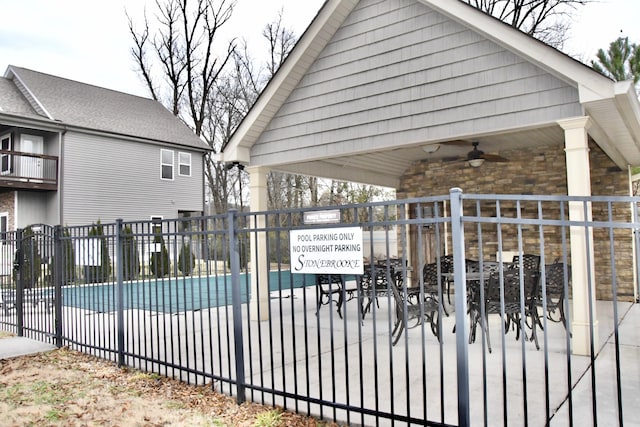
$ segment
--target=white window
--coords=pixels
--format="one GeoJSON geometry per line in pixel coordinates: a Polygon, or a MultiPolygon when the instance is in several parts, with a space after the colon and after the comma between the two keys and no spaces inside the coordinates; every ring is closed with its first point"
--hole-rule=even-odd
{"type": "Polygon", "coordinates": [[[0,137],[0,148],[3,152],[0,156],[0,173],[4,175],[11,173],[13,169],[12,164],[12,159],[10,154],[5,151],[12,151],[13,149],[11,134],[6,134],[1,136],[0,137]]]}
{"type": "Polygon", "coordinates": [[[179,168],[178,173],[180,176],[184,176],[191,177],[191,153],[178,152],[178,160],[179,168]]]}
{"type": "Polygon", "coordinates": [[[8,225],[8,212],[4,212],[0,213],[0,242],[4,244],[6,244],[7,239],[8,225]]]}
{"type": "Polygon", "coordinates": [[[174,150],[161,149],[161,178],[167,180],[174,180],[174,150]]]}

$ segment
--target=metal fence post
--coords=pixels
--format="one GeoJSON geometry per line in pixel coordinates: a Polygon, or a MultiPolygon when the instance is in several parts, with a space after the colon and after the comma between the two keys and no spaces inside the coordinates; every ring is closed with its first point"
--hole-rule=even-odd
{"type": "Polygon", "coordinates": [[[228,213],[228,231],[231,275],[234,336],[235,362],[237,394],[237,401],[240,405],[245,402],[245,383],[244,360],[244,346],[242,316],[242,309],[240,271],[239,241],[237,233],[237,210],[230,210],[228,213]]]}
{"type": "Polygon", "coordinates": [[[117,302],[117,342],[118,366],[122,367],[126,364],[125,355],[124,318],[124,300],[123,277],[123,269],[124,265],[123,260],[122,235],[122,229],[123,219],[116,219],[116,252],[117,256],[116,263],[116,280],[117,302]]]}
{"type": "Polygon", "coordinates": [[[458,426],[463,427],[470,426],[470,414],[469,363],[468,348],[469,320],[467,314],[467,299],[465,263],[465,254],[464,231],[462,221],[463,210],[462,205],[462,189],[453,187],[450,191],[451,220],[454,280],[455,288],[456,347],[457,367],[458,405],[458,426]]]}
{"type": "Polygon", "coordinates": [[[55,344],[58,348],[62,347],[62,329],[63,331],[62,323],[63,319],[62,314],[62,291],[63,269],[67,261],[64,257],[69,255],[64,253],[64,246],[62,240],[63,235],[62,226],[58,225],[54,227],[54,259],[55,261],[53,266],[54,294],[54,305],[55,337],[54,336],[55,344]]]}
{"type": "Polygon", "coordinates": [[[23,229],[17,229],[16,236],[16,249],[13,267],[16,290],[15,288],[16,295],[15,299],[16,303],[17,329],[17,335],[21,337],[24,336],[24,292],[23,273],[24,263],[22,262],[24,249],[23,246],[23,229]]]}

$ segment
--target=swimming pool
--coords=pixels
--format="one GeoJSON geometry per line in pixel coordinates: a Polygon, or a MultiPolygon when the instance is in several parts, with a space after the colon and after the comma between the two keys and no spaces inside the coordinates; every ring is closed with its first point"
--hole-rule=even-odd
{"type": "MultiPolygon", "coordinates": [[[[231,279],[230,275],[219,276],[168,278],[153,279],[124,283],[124,296],[123,301],[124,309],[138,309],[169,313],[202,309],[232,304],[231,279]]],[[[63,288],[63,305],[78,308],[99,312],[111,312],[117,310],[116,287],[114,283],[67,287],[63,288]]],[[[280,290],[284,292],[294,288],[298,288],[315,285],[315,275],[291,274],[287,271],[270,271],[269,276],[269,288],[271,292],[280,290]]],[[[242,273],[240,279],[241,299],[245,304],[249,299],[250,274],[242,273]]]]}

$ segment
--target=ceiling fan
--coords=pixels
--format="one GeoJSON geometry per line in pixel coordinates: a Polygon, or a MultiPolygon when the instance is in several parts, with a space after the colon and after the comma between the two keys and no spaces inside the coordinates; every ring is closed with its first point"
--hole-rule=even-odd
{"type": "Polygon", "coordinates": [[[479,143],[478,141],[472,142],[473,150],[467,153],[466,161],[468,162],[471,167],[480,167],[485,161],[492,162],[506,162],[509,160],[499,155],[487,154],[482,151],[478,149],[479,143]]]}

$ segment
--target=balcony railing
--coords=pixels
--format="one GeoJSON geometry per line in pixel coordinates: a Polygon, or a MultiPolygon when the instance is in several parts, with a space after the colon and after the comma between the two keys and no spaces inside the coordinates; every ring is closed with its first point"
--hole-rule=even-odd
{"type": "Polygon", "coordinates": [[[23,189],[57,191],[58,157],[46,155],[11,151],[0,150],[0,190],[15,189],[23,189]]]}

